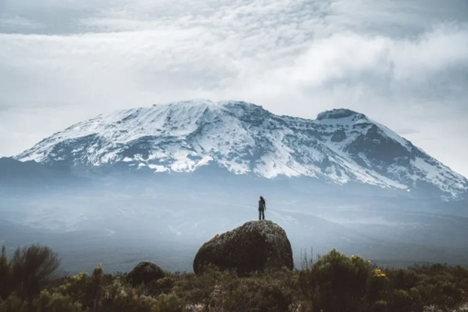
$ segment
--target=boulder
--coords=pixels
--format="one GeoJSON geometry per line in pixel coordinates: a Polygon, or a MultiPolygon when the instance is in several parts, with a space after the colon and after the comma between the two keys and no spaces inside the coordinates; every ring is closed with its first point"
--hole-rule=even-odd
{"type": "Polygon", "coordinates": [[[289,269],[294,269],[291,245],[284,230],[278,225],[270,221],[251,221],[233,230],[214,237],[200,248],[194,260],[193,266],[195,274],[202,274],[209,266],[213,266],[221,270],[231,270],[236,272],[240,275],[245,275],[254,272],[285,267],[289,269]]]}
{"type": "Polygon", "coordinates": [[[149,262],[140,262],[127,276],[127,280],[131,285],[136,286],[142,284],[148,285],[150,282],[159,280],[165,276],[164,271],[160,267],[153,263],[149,262]]]}

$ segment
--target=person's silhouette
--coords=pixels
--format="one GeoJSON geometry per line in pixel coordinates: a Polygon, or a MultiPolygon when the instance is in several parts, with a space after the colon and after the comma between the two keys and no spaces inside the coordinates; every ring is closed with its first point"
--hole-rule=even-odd
{"type": "Polygon", "coordinates": [[[265,202],[265,200],[262,195],[261,197],[260,195],[259,204],[259,208],[258,206],[259,214],[259,220],[265,220],[266,200],[265,202]]]}

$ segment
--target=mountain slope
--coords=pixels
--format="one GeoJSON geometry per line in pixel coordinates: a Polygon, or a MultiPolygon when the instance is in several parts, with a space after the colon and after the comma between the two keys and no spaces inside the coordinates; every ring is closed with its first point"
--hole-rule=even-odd
{"type": "Polygon", "coordinates": [[[438,193],[446,199],[464,199],[468,189],[468,180],[454,172],[384,126],[359,113],[344,109],[323,112],[314,120],[275,115],[254,104],[232,101],[215,103],[206,100],[173,103],[143,108],[123,110],[91,119],[74,125],[45,139],[16,157],[20,161],[34,160],[43,164],[94,167],[119,165],[138,170],[150,170],[156,172],[192,172],[203,166],[211,165],[220,166],[235,174],[244,174],[270,178],[279,176],[296,177],[310,177],[344,185],[351,182],[370,184],[386,188],[408,190],[423,188],[438,193]]]}
{"type": "Polygon", "coordinates": [[[2,157],[4,158],[0,158],[0,188],[9,187],[45,187],[53,185],[64,185],[72,180],[77,181],[72,175],[69,168],[65,167],[57,167],[53,168],[31,161],[21,162],[12,158],[2,157]]]}

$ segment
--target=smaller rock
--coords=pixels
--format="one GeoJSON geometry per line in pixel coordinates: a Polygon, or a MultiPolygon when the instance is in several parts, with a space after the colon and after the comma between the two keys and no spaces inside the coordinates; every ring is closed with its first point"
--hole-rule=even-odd
{"type": "Polygon", "coordinates": [[[153,281],[157,281],[165,276],[164,271],[160,267],[153,263],[149,262],[140,262],[127,276],[127,280],[131,285],[135,286],[143,284],[147,285],[153,281]]]}

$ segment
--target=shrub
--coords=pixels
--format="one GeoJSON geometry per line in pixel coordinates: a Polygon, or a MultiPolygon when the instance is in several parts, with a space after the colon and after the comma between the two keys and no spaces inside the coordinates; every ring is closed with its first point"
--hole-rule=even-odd
{"type": "Polygon", "coordinates": [[[12,294],[3,301],[0,300],[0,312],[11,312],[13,311],[18,312],[30,312],[28,305],[25,301],[14,294],[12,294]]]}
{"type": "Polygon", "coordinates": [[[237,287],[230,292],[224,294],[225,298],[222,305],[224,311],[240,311],[238,312],[247,311],[276,311],[280,312],[287,311],[293,300],[292,291],[284,287],[280,281],[273,282],[260,279],[255,279],[249,278],[243,280],[238,287],[237,287]]]}
{"type": "Polygon", "coordinates": [[[4,247],[3,245],[2,250],[0,257],[0,299],[6,299],[9,295],[11,291],[11,282],[12,284],[10,273],[10,268],[8,260],[6,254],[5,245],[4,247]]]}
{"type": "Polygon", "coordinates": [[[100,265],[94,269],[91,276],[84,272],[78,274],[67,278],[62,285],[53,290],[63,295],[68,296],[75,301],[82,303],[84,308],[89,308],[93,310],[97,309],[101,300],[103,288],[103,279],[104,277],[102,265],[100,265]]]}
{"type": "Polygon", "coordinates": [[[222,272],[215,270],[205,272],[203,275],[185,274],[178,276],[175,280],[173,290],[176,294],[184,297],[188,303],[192,304],[205,303],[209,302],[217,284],[225,284],[229,281],[236,280],[236,275],[226,272],[222,272]]]}
{"type": "Polygon", "coordinates": [[[117,280],[103,288],[102,295],[98,312],[152,312],[157,303],[155,299],[149,296],[145,296],[141,294],[140,288],[133,288],[128,285],[124,285],[118,280],[117,280]]]}
{"type": "Polygon", "coordinates": [[[15,251],[14,255],[9,264],[12,282],[11,284],[21,298],[25,298],[30,300],[41,291],[54,276],[54,274],[59,267],[60,262],[56,254],[49,248],[36,245],[32,245],[24,248],[19,248],[15,251]]]}
{"type": "Polygon", "coordinates": [[[412,270],[406,269],[399,269],[391,271],[389,276],[391,279],[392,283],[392,287],[398,289],[405,289],[407,290],[411,288],[416,286],[420,279],[420,277],[417,273],[412,270]]]}
{"type": "Polygon", "coordinates": [[[59,293],[50,293],[47,291],[43,291],[38,298],[34,300],[31,310],[35,311],[48,312],[82,312],[82,306],[80,303],[73,301],[73,299],[67,296],[65,296],[59,293]]]}
{"type": "Polygon", "coordinates": [[[283,270],[270,270],[241,277],[231,272],[213,270],[198,276],[189,273],[171,274],[166,272],[164,277],[134,286],[128,283],[128,274],[104,274],[102,266],[95,267],[91,275],[82,273],[72,276],[61,277],[50,282],[54,270],[45,270],[48,274],[43,275],[37,267],[49,262],[38,256],[38,248],[28,255],[27,249],[18,249],[14,258],[8,261],[4,248],[0,259],[0,291],[4,299],[0,299],[0,312],[124,312],[239,311],[249,311],[342,312],[400,312],[453,311],[468,299],[464,290],[468,290],[468,269],[464,267],[450,267],[445,265],[417,266],[406,269],[384,269],[372,266],[368,261],[356,256],[349,257],[334,250],[299,271],[283,270]],[[25,278],[24,272],[32,272],[32,279],[25,278]]]}
{"type": "Polygon", "coordinates": [[[380,300],[373,303],[370,308],[370,312],[387,312],[388,310],[388,305],[386,301],[380,300]]]}
{"type": "Polygon", "coordinates": [[[151,282],[149,284],[146,288],[147,293],[150,295],[154,296],[158,296],[162,294],[167,294],[172,291],[172,290],[174,286],[174,282],[172,278],[168,277],[165,277],[158,280],[154,280],[151,282]]]}
{"type": "Polygon", "coordinates": [[[170,295],[162,295],[157,298],[155,305],[153,309],[153,312],[181,312],[185,310],[185,300],[178,297],[178,296],[172,294],[170,295]]]}
{"type": "Polygon", "coordinates": [[[373,274],[370,263],[359,256],[355,256],[349,257],[335,250],[333,250],[319,259],[310,269],[300,272],[299,283],[304,296],[313,302],[314,309],[332,312],[351,311],[360,311],[365,309],[365,296],[367,292],[369,282],[373,274]]]}

